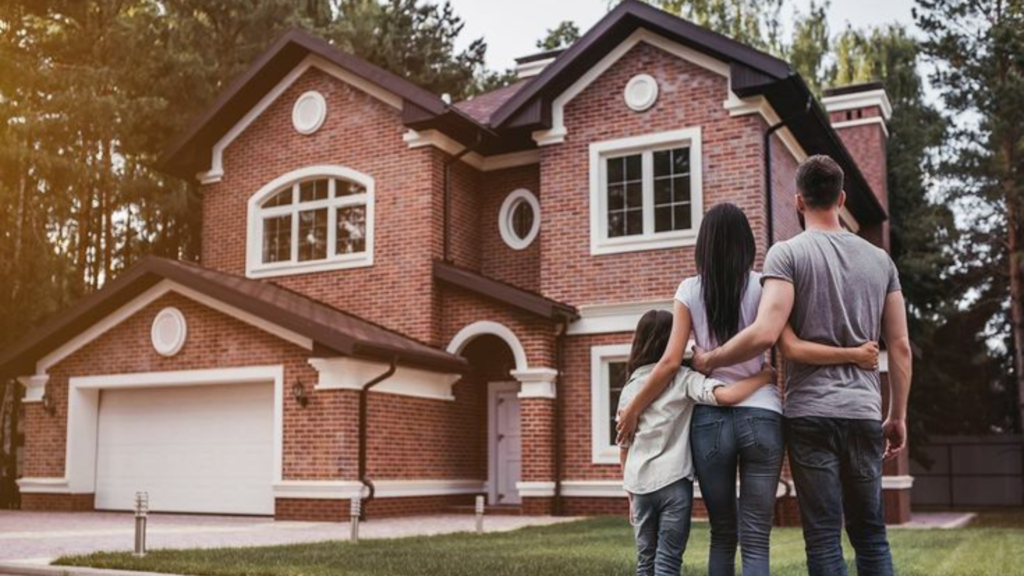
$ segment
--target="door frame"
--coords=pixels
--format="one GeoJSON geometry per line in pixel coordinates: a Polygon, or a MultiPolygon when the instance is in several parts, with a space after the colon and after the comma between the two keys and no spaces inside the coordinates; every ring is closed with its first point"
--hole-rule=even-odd
{"type": "Polygon", "coordinates": [[[498,457],[497,448],[497,429],[496,425],[498,392],[520,392],[520,383],[516,381],[494,381],[487,384],[487,415],[488,419],[487,444],[487,483],[488,503],[492,505],[498,505],[497,491],[498,481],[497,474],[498,470],[497,461],[498,457]]]}

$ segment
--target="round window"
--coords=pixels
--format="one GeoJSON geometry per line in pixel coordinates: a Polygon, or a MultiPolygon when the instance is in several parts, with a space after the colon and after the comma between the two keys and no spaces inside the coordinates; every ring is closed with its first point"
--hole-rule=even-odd
{"type": "Polygon", "coordinates": [[[299,133],[308,135],[318,130],[324,122],[326,115],[326,101],[320,92],[310,91],[303,94],[297,99],[293,108],[292,116],[293,126],[299,133]]]}
{"type": "Polygon", "coordinates": [[[187,332],[187,326],[183,315],[177,308],[169,307],[160,311],[154,319],[151,331],[151,338],[154,349],[163,356],[173,356],[179,352],[185,343],[187,332]]]}
{"type": "Polygon", "coordinates": [[[536,237],[539,231],[539,203],[536,197],[529,191],[525,189],[519,189],[512,192],[504,201],[499,216],[499,230],[504,241],[512,248],[518,250],[524,249],[530,245],[536,237]]]}

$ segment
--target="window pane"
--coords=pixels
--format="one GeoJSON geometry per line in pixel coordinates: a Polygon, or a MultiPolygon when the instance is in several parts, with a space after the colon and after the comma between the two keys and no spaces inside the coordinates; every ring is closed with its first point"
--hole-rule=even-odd
{"type": "Polygon", "coordinates": [[[607,169],[607,177],[609,183],[619,183],[625,180],[625,168],[624,170],[625,163],[623,158],[611,158],[606,161],[607,169]]]}
{"type": "Polygon", "coordinates": [[[626,363],[623,361],[607,362],[607,374],[609,386],[609,416],[610,420],[609,435],[609,444],[614,446],[616,435],[616,418],[618,406],[621,394],[628,377],[626,373],[626,363]]]}
{"type": "Polygon", "coordinates": [[[655,209],[655,232],[663,232],[673,230],[673,209],[671,205],[667,205],[663,206],[657,206],[655,209]]]}
{"type": "Polygon", "coordinates": [[[672,180],[669,178],[659,178],[654,180],[654,200],[656,205],[672,203],[672,180]]]}
{"type": "Polygon", "coordinates": [[[653,153],[654,163],[654,177],[665,176],[671,174],[671,160],[672,150],[662,150],[653,153]]]}
{"type": "Polygon", "coordinates": [[[269,263],[291,260],[291,225],[292,219],[291,215],[263,219],[263,263],[269,263]]]}
{"type": "Polygon", "coordinates": [[[687,204],[675,205],[674,220],[674,230],[682,230],[691,228],[692,224],[691,223],[692,216],[691,215],[691,205],[687,204]]]}
{"type": "Polygon", "coordinates": [[[534,215],[532,206],[528,202],[520,200],[512,210],[512,215],[511,228],[515,235],[520,239],[525,239],[532,229],[534,222],[534,215]]]}
{"type": "Polygon", "coordinates": [[[627,211],[626,220],[626,235],[639,235],[643,233],[643,212],[641,208],[627,211]]]}
{"type": "Polygon", "coordinates": [[[642,208],[643,204],[642,183],[638,181],[639,182],[631,182],[626,185],[626,208],[642,208]]]}
{"type": "Polygon", "coordinates": [[[263,206],[268,208],[272,207],[288,205],[292,204],[293,198],[293,190],[291,186],[277,193],[264,203],[263,206]]]}
{"type": "Polygon", "coordinates": [[[608,214],[608,227],[607,234],[609,238],[624,236],[626,234],[625,225],[625,211],[615,211],[608,214]]]}
{"type": "Polygon", "coordinates": [[[318,210],[299,212],[299,261],[304,261],[325,259],[327,255],[327,208],[318,210]]]}
{"type": "Polygon", "coordinates": [[[352,206],[337,209],[336,253],[340,255],[365,252],[366,248],[366,213],[365,206],[352,206]]]}
{"type": "Polygon", "coordinates": [[[335,180],[335,193],[336,197],[340,197],[352,195],[362,194],[366,192],[365,188],[359,184],[343,180],[335,180]]]}
{"type": "Polygon", "coordinates": [[[625,158],[626,166],[626,176],[627,180],[634,181],[642,179],[641,160],[641,155],[633,155],[625,158]]]}
{"type": "Polygon", "coordinates": [[[304,182],[300,184],[300,202],[306,202],[327,199],[329,191],[327,179],[321,179],[304,182]]]}
{"type": "Polygon", "coordinates": [[[690,202],[690,180],[689,176],[675,177],[673,183],[673,200],[676,202],[690,202]]]}
{"type": "Polygon", "coordinates": [[[675,175],[688,174],[690,170],[689,162],[690,154],[689,148],[679,148],[672,151],[673,163],[673,172],[675,175]]]}

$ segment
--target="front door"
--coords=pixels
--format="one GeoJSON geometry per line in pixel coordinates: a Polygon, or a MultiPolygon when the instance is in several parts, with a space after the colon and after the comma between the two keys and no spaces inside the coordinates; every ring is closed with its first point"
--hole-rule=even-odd
{"type": "Polygon", "coordinates": [[[490,504],[511,505],[521,503],[516,485],[521,479],[521,444],[520,405],[518,396],[519,384],[514,382],[508,383],[491,383],[489,389],[490,411],[490,453],[491,457],[490,476],[490,504]]]}

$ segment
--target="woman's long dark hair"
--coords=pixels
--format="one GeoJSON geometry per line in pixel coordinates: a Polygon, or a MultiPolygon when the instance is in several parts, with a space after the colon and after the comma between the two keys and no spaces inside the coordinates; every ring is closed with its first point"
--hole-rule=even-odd
{"type": "Polygon", "coordinates": [[[756,250],[753,233],[746,216],[741,209],[730,203],[723,203],[715,206],[708,211],[702,221],[695,249],[696,266],[701,280],[702,296],[707,312],[710,334],[719,346],[724,344],[738,332],[741,318],[741,301],[753,266],[756,250]]]}
{"type": "Polygon", "coordinates": [[[673,314],[664,310],[650,310],[643,315],[638,323],[633,339],[630,355],[627,364],[627,374],[631,375],[637,368],[645,365],[657,363],[665,353],[672,328],[673,314]]]}

